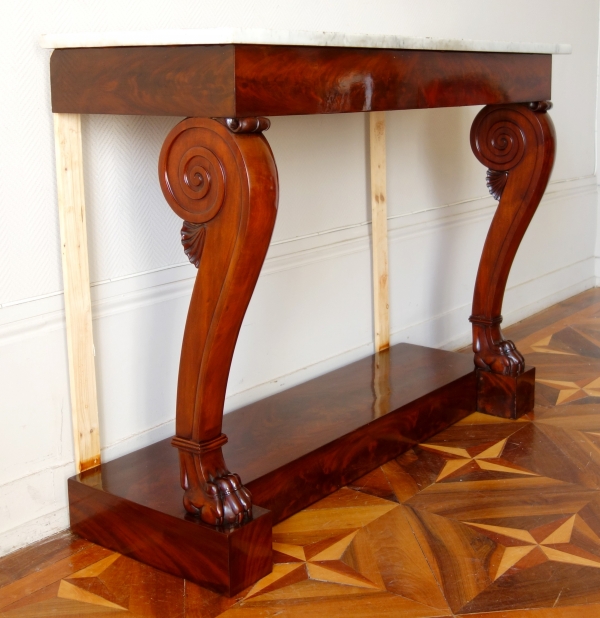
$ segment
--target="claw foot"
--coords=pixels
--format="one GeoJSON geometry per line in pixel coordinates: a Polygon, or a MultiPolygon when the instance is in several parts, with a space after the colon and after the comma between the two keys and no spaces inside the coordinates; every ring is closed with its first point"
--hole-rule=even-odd
{"type": "Polygon", "coordinates": [[[512,341],[504,339],[498,323],[494,324],[479,324],[472,317],[474,336],[474,360],[476,367],[499,375],[516,376],[521,375],[525,369],[525,360],[512,341]]]}
{"type": "Polygon", "coordinates": [[[475,363],[477,367],[496,374],[515,376],[523,374],[525,366],[525,361],[513,342],[509,340],[505,340],[491,348],[487,350],[485,354],[475,354],[475,363]]]}
{"type": "Polygon", "coordinates": [[[208,448],[191,446],[190,441],[174,438],[173,445],[179,448],[182,487],[185,491],[183,501],[185,509],[191,514],[200,518],[203,522],[216,526],[237,526],[252,518],[252,496],[248,489],[244,487],[238,474],[229,472],[226,467],[220,446],[208,448]]]}
{"type": "Polygon", "coordinates": [[[183,498],[184,506],[188,512],[200,517],[206,523],[217,526],[239,525],[251,518],[252,510],[252,500],[250,492],[242,485],[239,475],[227,472],[222,476],[216,478],[211,482],[207,482],[200,486],[188,487],[183,498]]]}

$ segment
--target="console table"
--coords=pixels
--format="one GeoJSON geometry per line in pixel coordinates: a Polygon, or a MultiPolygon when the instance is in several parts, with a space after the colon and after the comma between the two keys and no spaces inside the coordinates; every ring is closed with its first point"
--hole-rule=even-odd
{"type": "Polygon", "coordinates": [[[554,161],[555,139],[550,110],[552,53],[569,53],[570,46],[425,39],[390,36],[221,29],[44,36],[41,44],[55,49],[51,59],[52,110],[55,120],[58,184],[72,403],[79,474],[69,480],[71,527],[84,537],[142,561],[232,596],[271,571],[271,526],[361,476],[475,410],[514,419],[533,408],[535,371],[501,332],[501,308],[509,271],[520,243],[546,188],[554,161]],[[269,245],[278,206],[278,176],[273,154],[263,134],[269,127],[267,116],[372,112],[371,126],[376,344],[375,355],[223,416],[226,385],[237,337],[269,245]],[[165,138],[158,165],[160,183],[168,205],[183,219],[181,238],[185,253],[198,270],[184,335],[176,407],[176,436],[100,466],[82,170],[80,114],[187,115],[165,138]],[[472,315],[474,357],[407,344],[390,346],[387,319],[387,269],[383,111],[467,105],[485,105],[473,123],[470,139],[474,154],[487,169],[487,185],[499,204],[486,239],[475,284],[472,315]]]}

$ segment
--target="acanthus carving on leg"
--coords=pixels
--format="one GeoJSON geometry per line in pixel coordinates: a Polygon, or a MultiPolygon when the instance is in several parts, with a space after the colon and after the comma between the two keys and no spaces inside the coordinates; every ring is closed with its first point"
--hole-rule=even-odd
{"type": "Polygon", "coordinates": [[[555,135],[552,121],[546,112],[552,106],[548,101],[525,104],[493,105],[485,107],[475,118],[471,132],[471,144],[474,154],[482,164],[488,167],[487,184],[491,194],[500,201],[485,242],[476,281],[471,320],[473,327],[473,347],[476,367],[489,372],[510,376],[522,375],[525,367],[524,359],[512,342],[504,339],[500,328],[502,303],[510,269],[519,246],[546,188],[553,166],[555,151],[555,135]]]}
{"type": "Polygon", "coordinates": [[[186,255],[191,263],[197,268],[199,268],[201,258],[204,247],[204,243],[206,235],[206,227],[204,223],[192,223],[188,221],[184,221],[181,231],[181,241],[186,255]]]}
{"type": "Polygon", "coordinates": [[[251,496],[238,475],[227,470],[221,449],[228,439],[221,432],[226,386],[234,350],[241,324],[265,258],[275,221],[278,197],[277,172],[270,147],[261,132],[270,126],[266,118],[216,120],[188,118],[177,125],[166,138],[159,160],[159,176],[162,190],[170,206],[184,220],[181,236],[186,255],[198,269],[184,334],[177,393],[176,432],[172,445],[179,449],[184,505],[187,511],[214,525],[236,525],[250,517],[252,512],[251,496]]]}

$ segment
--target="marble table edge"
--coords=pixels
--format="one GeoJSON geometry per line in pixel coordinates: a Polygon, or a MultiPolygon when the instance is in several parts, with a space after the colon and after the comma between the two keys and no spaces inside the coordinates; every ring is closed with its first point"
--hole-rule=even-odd
{"type": "Polygon", "coordinates": [[[393,35],[365,34],[319,31],[303,31],[231,28],[212,28],[204,29],[155,30],[83,33],[67,33],[45,34],[40,37],[40,47],[52,49],[90,47],[150,46],[179,45],[258,44],[393,49],[488,52],[541,54],[571,54],[571,45],[563,44],[455,39],[393,35]]]}

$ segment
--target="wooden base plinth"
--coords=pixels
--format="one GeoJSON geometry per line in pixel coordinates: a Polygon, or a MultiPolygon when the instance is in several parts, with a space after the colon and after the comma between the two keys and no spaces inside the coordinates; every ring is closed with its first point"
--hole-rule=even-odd
{"type": "Polygon", "coordinates": [[[477,384],[478,388],[477,399],[477,410],[491,415],[512,419],[516,419],[533,410],[535,393],[535,367],[527,368],[522,375],[515,377],[495,374],[483,370],[477,369],[477,384]]]}
{"type": "Polygon", "coordinates": [[[73,530],[87,539],[169,572],[232,596],[271,571],[271,526],[363,475],[471,413],[476,407],[476,379],[471,356],[400,343],[384,352],[362,360],[226,415],[223,430],[230,438],[223,450],[229,470],[237,472],[254,497],[254,520],[236,529],[225,531],[212,528],[186,514],[182,502],[177,451],[167,439],[107,463],[94,470],[69,479],[70,517],[73,530]]]}
{"type": "MultiPolygon", "coordinates": [[[[172,574],[195,582],[229,596],[239,592],[272,571],[272,520],[270,511],[254,506],[253,520],[246,525],[229,530],[219,529],[206,525],[187,515],[181,504],[181,493],[177,483],[171,483],[166,477],[177,471],[173,465],[164,470],[158,465],[153,467],[148,460],[144,463],[148,476],[137,466],[132,471],[134,477],[123,481],[130,484],[129,492],[112,491],[111,474],[105,475],[101,469],[69,479],[69,494],[71,529],[89,540],[172,574]],[[130,494],[130,499],[123,497],[123,493],[130,494]]],[[[116,467],[112,472],[127,477],[126,471],[116,467]]]]}

